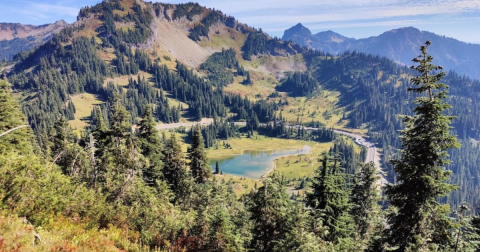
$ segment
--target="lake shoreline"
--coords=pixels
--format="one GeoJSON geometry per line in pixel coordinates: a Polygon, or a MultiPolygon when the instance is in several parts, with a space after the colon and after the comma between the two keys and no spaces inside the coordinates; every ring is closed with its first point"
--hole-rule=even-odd
{"type": "Polygon", "coordinates": [[[305,145],[300,148],[291,148],[260,151],[254,150],[262,154],[254,155],[253,159],[251,155],[245,159],[246,158],[241,156],[244,155],[249,155],[249,150],[242,151],[243,155],[234,155],[231,159],[224,161],[212,159],[210,165],[213,171],[216,162],[220,162],[222,172],[229,175],[237,177],[243,177],[259,181],[265,179],[270,173],[276,169],[276,163],[279,158],[291,156],[304,155],[311,152],[311,146],[305,145]],[[222,166],[230,168],[226,170],[222,169],[222,166]],[[258,160],[251,160],[256,158],[258,160]],[[258,163],[262,163],[259,166],[258,163]],[[272,152],[274,153],[267,153],[272,152]]]}
{"type": "MultiPolygon", "coordinates": [[[[283,155],[278,157],[273,160],[272,159],[272,164],[270,168],[267,168],[266,172],[258,179],[256,180],[262,180],[268,177],[268,175],[276,169],[276,162],[279,158],[288,156],[301,155],[305,155],[307,153],[303,153],[301,154],[293,154],[283,155]]],[[[306,152],[309,153],[310,153],[311,149],[311,147],[307,145],[304,145],[301,150],[306,149],[306,152]]]]}

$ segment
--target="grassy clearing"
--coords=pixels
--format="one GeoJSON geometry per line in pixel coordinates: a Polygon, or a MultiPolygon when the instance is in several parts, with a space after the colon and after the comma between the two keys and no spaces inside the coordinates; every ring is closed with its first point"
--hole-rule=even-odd
{"type": "Polygon", "coordinates": [[[226,27],[222,27],[218,29],[213,28],[209,35],[210,39],[204,39],[198,43],[203,47],[211,47],[219,49],[224,48],[235,48],[238,52],[246,41],[246,35],[231,28],[226,27]],[[217,33],[218,30],[218,35],[217,33]]]}
{"type": "Polygon", "coordinates": [[[320,164],[318,161],[318,159],[322,153],[329,150],[333,145],[333,143],[325,143],[307,142],[311,149],[310,153],[301,155],[281,157],[275,160],[275,171],[280,173],[284,175],[286,179],[297,179],[306,177],[310,176],[311,178],[314,174],[314,171],[318,168],[320,164]]]}
{"type": "Polygon", "coordinates": [[[310,141],[303,141],[299,140],[272,138],[258,135],[254,135],[253,139],[242,137],[239,139],[231,139],[223,141],[220,141],[218,149],[210,148],[207,152],[209,159],[224,159],[236,155],[242,154],[246,151],[254,150],[261,151],[284,149],[294,149],[301,148],[306,145],[311,146],[310,154],[294,155],[281,157],[275,160],[275,171],[283,174],[287,179],[300,178],[313,175],[314,171],[319,165],[317,158],[324,152],[333,146],[333,143],[318,143],[310,141]],[[228,143],[231,147],[231,149],[227,149],[223,147],[223,142],[228,143]]]}
{"type": "Polygon", "coordinates": [[[114,53],[114,49],[112,48],[108,48],[110,49],[97,50],[97,54],[99,57],[101,59],[109,62],[116,58],[115,54],[114,53]]]}
{"type": "Polygon", "coordinates": [[[222,175],[218,174],[213,174],[213,179],[220,182],[224,184],[231,185],[234,191],[237,195],[242,195],[249,192],[253,189],[255,188],[256,183],[258,188],[262,185],[261,181],[255,180],[250,178],[242,177],[235,176],[224,173],[222,175]]]}
{"type": "Polygon", "coordinates": [[[212,148],[208,149],[207,154],[210,159],[224,159],[236,155],[242,154],[246,151],[261,151],[281,149],[297,149],[301,148],[305,145],[308,145],[309,141],[302,141],[290,139],[286,139],[272,138],[259,135],[256,135],[251,138],[247,138],[243,135],[241,138],[229,139],[224,141],[220,140],[218,149],[212,148]],[[228,143],[231,147],[231,149],[227,149],[223,147],[223,142],[228,143]]]}
{"type": "Polygon", "coordinates": [[[342,119],[346,109],[336,106],[339,98],[339,93],[326,90],[319,90],[317,94],[310,98],[302,97],[288,97],[287,99],[289,104],[281,109],[282,115],[288,122],[293,123],[297,122],[297,118],[304,124],[312,123],[310,121],[318,121],[328,127],[342,128],[349,122],[342,119]]]}
{"type": "Polygon", "coordinates": [[[76,111],[75,116],[75,120],[68,121],[73,130],[79,130],[89,125],[89,118],[94,105],[104,103],[98,97],[98,96],[93,94],[87,93],[83,93],[81,94],[75,95],[71,97],[72,101],[75,106],[76,111]]]}
{"type": "Polygon", "coordinates": [[[152,75],[149,73],[141,71],[139,71],[139,73],[135,75],[125,75],[117,77],[111,78],[105,78],[104,82],[104,86],[106,86],[109,82],[113,82],[115,85],[120,86],[128,86],[128,82],[131,77],[134,80],[138,80],[138,76],[143,77],[148,81],[151,79],[152,75]]]}
{"type": "MultiPolygon", "coordinates": [[[[75,33],[75,37],[84,36],[89,38],[96,37],[97,37],[98,33],[96,32],[97,28],[98,28],[103,25],[103,21],[95,18],[85,23],[85,28],[75,33]]],[[[98,38],[97,42],[99,40],[98,38]]]]}

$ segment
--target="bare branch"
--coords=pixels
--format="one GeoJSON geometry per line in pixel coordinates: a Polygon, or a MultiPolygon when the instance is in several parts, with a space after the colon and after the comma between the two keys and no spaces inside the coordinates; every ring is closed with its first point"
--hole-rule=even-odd
{"type": "Polygon", "coordinates": [[[23,126],[19,126],[9,130],[5,132],[0,134],[0,137],[7,134],[11,132],[22,128],[29,127],[29,125],[21,125],[23,126]]]}

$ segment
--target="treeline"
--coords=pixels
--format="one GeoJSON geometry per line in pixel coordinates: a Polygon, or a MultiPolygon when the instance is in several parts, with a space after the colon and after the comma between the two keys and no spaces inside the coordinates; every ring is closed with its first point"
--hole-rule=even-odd
{"type": "Polygon", "coordinates": [[[277,88],[278,91],[287,92],[292,96],[307,96],[311,94],[318,89],[319,85],[317,80],[307,72],[306,73],[296,72],[287,77],[287,79],[280,84],[277,88]]]}
{"type": "MultiPolygon", "coordinates": [[[[353,111],[347,116],[351,127],[356,128],[363,124],[368,123],[370,127],[370,136],[377,145],[382,148],[384,156],[384,169],[387,173],[390,181],[395,181],[393,166],[389,164],[389,160],[398,156],[397,150],[400,146],[398,131],[404,128],[402,119],[397,115],[404,114],[409,115],[413,113],[412,101],[417,96],[407,93],[407,89],[411,86],[410,79],[414,73],[407,67],[398,65],[386,58],[354,52],[348,52],[336,57],[312,51],[306,58],[309,65],[319,67],[311,74],[321,83],[324,88],[333,89],[341,92],[340,106],[347,106],[347,110],[353,111]]],[[[480,133],[477,126],[479,122],[475,114],[480,107],[477,95],[480,88],[480,82],[450,71],[442,81],[451,87],[448,90],[450,97],[446,100],[453,106],[447,113],[458,117],[452,121],[453,131],[463,143],[460,151],[450,150],[450,157],[453,162],[446,167],[453,171],[452,182],[458,183],[463,190],[454,191],[447,199],[454,208],[465,202],[472,204],[478,202],[478,196],[475,192],[479,184],[476,168],[480,163],[475,154],[476,147],[469,142],[470,138],[479,139],[480,133]],[[465,176],[469,173],[473,176],[465,176]]]]}
{"type": "MultiPolygon", "coordinates": [[[[129,121],[130,115],[116,96],[110,104],[109,123],[104,122],[102,113],[98,108],[92,127],[84,132],[80,139],[73,134],[65,118],[58,119],[48,131],[45,147],[41,150],[34,148],[35,137],[27,130],[19,130],[0,138],[0,197],[0,209],[23,216],[35,225],[49,229],[56,218],[71,218],[88,230],[105,230],[108,234],[108,228],[117,227],[127,231],[119,234],[125,239],[159,249],[177,251],[289,251],[306,246],[313,249],[308,251],[335,250],[354,250],[367,245],[371,239],[360,239],[353,230],[358,225],[370,225],[376,221],[370,210],[374,201],[357,202],[355,196],[359,191],[350,191],[345,174],[340,166],[343,161],[325,155],[313,181],[312,192],[307,195],[307,207],[300,201],[291,200],[285,190],[285,179],[275,174],[264,181],[262,186],[255,188],[240,198],[235,195],[231,183],[219,183],[221,174],[214,177],[205,155],[203,137],[199,128],[193,129],[192,138],[187,158],[183,154],[175,135],[158,137],[151,107],[147,106],[137,127],[133,132],[129,121]],[[357,222],[353,214],[355,205],[368,206],[367,211],[362,208],[356,210],[358,214],[366,214],[370,217],[357,222]],[[348,223],[343,230],[334,228],[341,223],[348,223]],[[324,211],[331,211],[328,215],[316,214],[324,211]]],[[[24,123],[20,111],[11,98],[8,84],[0,80],[0,106],[7,109],[0,117],[2,129],[10,129],[24,123]]],[[[374,186],[357,181],[353,185],[362,185],[369,192],[375,192],[374,186]]],[[[369,234],[372,238],[376,231],[366,228],[362,236],[369,234]]],[[[122,243],[115,243],[123,250],[122,243]]]]}
{"type": "Polygon", "coordinates": [[[235,56],[236,56],[235,51],[231,48],[225,50],[223,48],[221,52],[217,52],[211,55],[205,62],[201,64],[200,69],[208,71],[208,77],[210,81],[213,85],[218,86],[224,86],[233,83],[234,79],[234,76],[249,76],[249,72],[244,69],[239,63],[235,56]],[[237,70],[234,72],[230,71],[232,70],[237,70]]]}
{"type": "Polygon", "coordinates": [[[28,51],[33,48],[37,45],[35,38],[32,36],[30,36],[26,38],[16,38],[12,40],[1,40],[0,43],[0,62],[4,62],[11,61],[14,57],[15,55],[19,53],[28,51]]]}
{"type": "Polygon", "coordinates": [[[250,32],[247,37],[246,41],[242,47],[242,53],[243,59],[247,60],[251,60],[253,55],[263,54],[267,53],[273,55],[281,55],[285,56],[290,55],[294,55],[300,53],[304,53],[308,50],[292,42],[284,42],[277,38],[272,38],[268,37],[265,33],[263,33],[262,29],[258,30],[258,31],[254,29],[254,31],[250,32]]]}
{"type": "Polygon", "coordinates": [[[195,27],[191,29],[189,36],[189,38],[195,41],[200,41],[200,36],[208,37],[209,29],[211,25],[215,23],[220,21],[225,22],[226,16],[225,16],[217,11],[210,11],[200,22],[200,23],[194,26],[195,27]]]}

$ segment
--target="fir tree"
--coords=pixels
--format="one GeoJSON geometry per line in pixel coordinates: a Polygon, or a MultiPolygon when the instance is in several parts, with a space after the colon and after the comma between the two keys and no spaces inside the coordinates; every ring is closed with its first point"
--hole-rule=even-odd
{"type": "Polygon", "coordinates": [[[380,209],[378,202],[380,199],[377,188],[377,182],[379,178],[375,176],[375,168],[374,163],[370,163],[366,164],[362,164],[360,169],[356,175],[355,183],[353,186],[350,200],[352,205],[351,214],[355,222],[356,235],[361,241],[365,242],[364,245],[368,245],[369,241],[373,235],[380,233],[381,225],[381,220],[379,219],[380,209]]]}
{"type": "Polygon", "coordinates": [[[190,170],[193,178],[195,179],[196,183],[203,183],[208,180],[212,173],[211,168],[208,163],[208,161],[204,147],[204,141],[199,127],[195,127],[193,134],[193,142],[191,147],[189,150],[188,156],[190,160],[190,170]]]}
{"type": "Polygon", "coordinates": [[[163,156],[162,160],[164,166],[162,170],[163,174],[163,177],[170,188],[175,195],[175,200],[182,199],[187,196],[187,194],[189,191],[188,179],[189,175],[186,169],[186,164],[182,154],[181,146],[178,143],[176,138],[174,134],[172,134],[170,140],[168,140],[166,145],[162,152],[163,156]]]}
{"type": "Polygon", "coordinates": [[[147,106],[145,110],[141,120],[138,126],[138,132],[137,134],[140,140],[141,144],[142,153],[145,157],[149,159],[149,164],[143,172],[143,177],[145,181],[148,185],[156,185],[156,182],[154,182],[162,177],[162,150],[161,141],[155,126],[156,125],[154,120],[151,107],[147,106]]]}
{"type": "Polygon", "coordinates": [[[450,163],[447,157],[447,150],[459,147],[455,136],[450,135],[450,121],[455,117],[446,115],[444,111],[452,107],[444,101],[447,97],[448,86],[439,82],[445,75],[440,66],[436,66],[431,63],[433,58],[427,52],[430,40],[420,47],[421,55],[412,60],[420,65],[411,67],[419,72],[419,76],[412,78],[412,82],[418,87],[408,89],[415,93],[422,94],[426,93],[428,97],[418,97],[415,101],[416,106],[414,110],[415,116],[404,116],[405,130],[401,131],[402,146],[400,150],[401,157],[392,161],[397,177],[397,184],[387,185],[385,192],[394,210],[388,217],[388,228],[386,235],[388,245],[399,251],[412,250],[424,250],[430,247],[439,247],[442,251],[453,244],[449,234],[452,228],[452,223],[447,216],[449,209],[447,205],[442,205],[437,201],[439,197],[445,196],[456,186],[446,183],[451,175],[450,171],[445,170],[445,166],[450,163]]]}
{"type": "Polygon", "coordinates": [[[316,227],[314,231],[323,239],[335,243],[341,243],[350,237],[353,232],[353,223],[351,215],[349,213],[351,206],[349,202],[349,191],[346,183],[345,174],[341,172],[338,162],[338,158],[331,159],[326,153],[321,159],[322,165],[317,171],[311,186],[312,192],[307,194],[307,206],[313,207],[314,218],[323,223],[322,229],[325,228],[327,232],[325,232],[316,227]]]}
{"type": "Polygon", "coordinates": [[[20,154],[31,151],[31,147],[29,143],[31,135],[31,133],[23,115],[22,114],[19,105],[12,100],[11,96],[11,92],[9,83],[1,79],[0,80],[0,128],[2,136],[0,136],[0,152],[15,149],[20,154]]]}
{"type": "Polygon", "coordinates": [[[251,212],[251,218],[253,222],[253,238],[251,242],[251,249],[254,251],[274,251],[281,241],[286,238],[290,225],[289,220],[290,200],[280,177],[275,175],[267,178],[263,183],[263,184],[254,195],[252,201],[249,211],[251,212]]]}
{"type": "Polygon", "coordinates": [[[220,169],[218,161],[216,161],[215,170],[215,174],[220,174],[220,169]]]}

